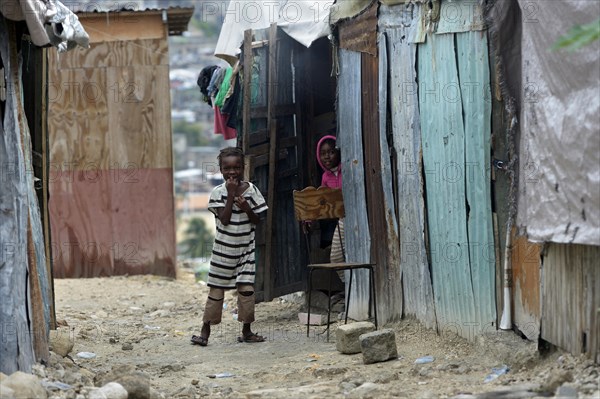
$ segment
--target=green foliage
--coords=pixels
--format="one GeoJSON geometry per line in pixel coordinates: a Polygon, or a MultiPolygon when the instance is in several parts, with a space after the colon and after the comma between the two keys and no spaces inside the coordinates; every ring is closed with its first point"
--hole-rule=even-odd
{"type": "Polygon", "coordinates": [[[563,49],[573,51],[590,44],[596,40],[600,39],[600,18],[594,22],[584,25],[576,25],[565,35],[559,38],[552,48],[552,50],[563,49]]]}
{"type": "Polygon", "coordinates": [[[181,243],[184,254],[191,258],[209,258],[211,254],[214,237],[212,233],[208,229],[203,219],[197,218],[190,219],[190,221],[185,233],[185,238],[181,243]]]}

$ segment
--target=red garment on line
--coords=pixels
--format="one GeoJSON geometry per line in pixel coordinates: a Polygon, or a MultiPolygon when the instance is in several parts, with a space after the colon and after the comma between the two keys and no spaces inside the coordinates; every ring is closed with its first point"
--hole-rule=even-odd
{"type": "Polygon", "coordinates": [[[228,127],[227,125],[229,118],[229,114],[222,114],[218,106],[214,106],[214,129],[215,134],[222,134],[226,140],[229,140],[237,137],[237,130],[233,128],[228,127]]]}

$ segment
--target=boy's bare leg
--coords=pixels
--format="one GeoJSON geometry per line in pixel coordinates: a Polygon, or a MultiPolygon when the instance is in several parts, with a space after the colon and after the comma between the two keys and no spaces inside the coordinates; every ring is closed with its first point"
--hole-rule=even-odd
{"type": "Polygon", "coordinates": [[[201,329],[200,336],[206,339],[207,341],[209,337],[211,332],[210,323],[204,322],[202,327],[201,329]]]}

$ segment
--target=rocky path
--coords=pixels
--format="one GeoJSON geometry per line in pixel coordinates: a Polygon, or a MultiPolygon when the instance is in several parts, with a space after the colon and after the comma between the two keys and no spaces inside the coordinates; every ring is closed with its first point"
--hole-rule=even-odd
{"type": "Polygon", "coordinates": [[[213,330],[208,347],[192,346],[189,341],[192,334],[198,333],[207,287],[195,283],[192,272],[183,270],[177,280],[148,276],[121,277],[79,280],[57,280],[55,284],[57,315],[63,326],[54,340],[55,352],[67,351],[74,344],[67,358],[53,353],[50,365],[36,367],[37,378],[46,388],[47,398],[101,398],[98,388],[116,380],[128,391],[129,398],[197,398],[201,397],[246,398],[369,398],[392,397],[419,398],[487,398],[564,397],[599,398],[598,383],[599,367],[586,359],[556,352],[540,357],[535,344],[523,340],[512,333],[498,333],[471,343],[455,336],[440,336],[410,320],[385,326],[395,330],[399,359],[364,366],[361,355],[342,355],[335,350],[335,333],[327,343],[320,327],[312,330],[309,338],[296,318],[303,305],[289,300],[279,299],[258,305],[255,330],[268,338],[267,343],[237,343],[241,325],[234,319],[235,298],[229,292],[226,297],[223,323],[213,330]],[[493,369],[507,364],[509,371],[488,382],[484,382],[493,369]],[[431,355],[434,361],[416,365],[416,359],[431,355]]]}

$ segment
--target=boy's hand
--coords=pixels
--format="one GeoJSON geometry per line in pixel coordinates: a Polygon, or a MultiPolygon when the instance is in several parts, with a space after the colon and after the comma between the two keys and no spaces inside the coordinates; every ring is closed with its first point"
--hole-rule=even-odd
{"type": "Polygon", "coordinates": [[[250,211],[251,209],[249,204],[243,196],[239,196],[241,197],[235,197],[234,200],[235,204],[242,210],[246,212],[250,211]]]}
{"type": "Polygon", "coordinates": [[[235,179],[233,177],[229,177],[226,182],[226,188],[229,196],[230,195],[235,195],[235,193],[239,184],[239,182],[235,179]]]}

